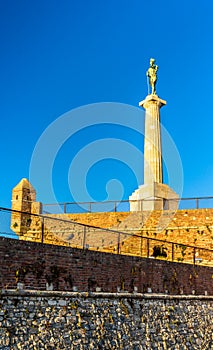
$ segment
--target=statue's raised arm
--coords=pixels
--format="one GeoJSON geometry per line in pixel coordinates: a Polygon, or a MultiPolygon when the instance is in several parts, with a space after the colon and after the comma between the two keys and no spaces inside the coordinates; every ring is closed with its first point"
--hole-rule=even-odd
{"type": "Polygon", "coordinates": [[[150,65],[149,69],[148,69],[146,74],[149,78],[149,83],[152,89],[151,95],[152,94],[156,95],[156,90],[157,74],[158,67],[155,63],[155,59],[151,58],[150,61],[150,65]]]}

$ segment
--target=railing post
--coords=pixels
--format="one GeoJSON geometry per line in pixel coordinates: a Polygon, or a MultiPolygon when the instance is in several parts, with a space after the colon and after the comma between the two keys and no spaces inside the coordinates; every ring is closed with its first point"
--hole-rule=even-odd
{"type": "Polygon", "coordinates": [[[64,203],[64,213],[68,212],[67,211],[67,203],[64,203]]]}
{"type": "Polygon", "coordinates": [[[149,257],[149,238],[147,238],[147,257],[149,257]]]}
{"type": "Polygon", "coordinates": [[[41,230],[41,243],[44,243],[44,217],[42,217],[41,230]]]}
{"type": "Polygon", "coordinates": [[[196,198],[196,209],[200,208],[199,207],[199,200],[200,199],[196,198]]]}
{"type": "Polygon", "coordinates": [[[90,201],[88,205],[89,209],[88,212],[91,213],[91,203],[90,201]]]}
{"type": "Polygon", "coordinates": [[[114,203],[114,212],[116,212],[117,211],[116,200],[114,203]]]}
{"type": "Polygon", "coordinates": [[[174,260],[174,243],[172,243],[172,263],[174,260]]]}
{"type": "Polygon", "coordinates": [[[120,254],[120,232],[118,232],[118,245],[117,254],[120,254]]]}
{"type": "Polygon", "coordinates": [[[196,258],[196,249],[194,246],[193,251],[193,263],[195,266],[196,258]]]}
{"type": "Polygon", "coordinates": [[[83,249],[85,249],[86,243],[86,226],[84,226],[83,233],[83,249]]]}

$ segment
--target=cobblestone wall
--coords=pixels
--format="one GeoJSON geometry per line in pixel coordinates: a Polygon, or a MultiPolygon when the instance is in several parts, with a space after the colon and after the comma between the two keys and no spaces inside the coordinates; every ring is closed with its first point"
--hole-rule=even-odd
{"type": "Polygon", "coordinates": [[[153,295],[131,294],[125,293],[121,294],[50,292],[32,292],[3,291],[0,298],[0,350],[36,349],[65,349],[82,350],[95,349],[152,350],[169,350],[213,349],[212,321],[213,313],[213,297],[153,295]]]}

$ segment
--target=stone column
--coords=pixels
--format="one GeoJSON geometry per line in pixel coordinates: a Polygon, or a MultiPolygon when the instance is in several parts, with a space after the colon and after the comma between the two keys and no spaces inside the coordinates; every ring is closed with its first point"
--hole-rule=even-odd
{"type": "Polygon", "coordinates": [[[178,195],[167,185],[163,183],[162,158],[161,133],[160,122],[160,108],[166,104],[166,101],[162,100],[155,93],[147,96],[145,100],[142,101],[138,104],[146,110],[145,117],[145,126],[144,149],[144,184],[134,191],[129,198],[130,202],[130,211],[155,210],[168,210],[170,209],[175,210],[178,206],[178,195]]]}
{"type": "Polygon", "coordinates": [[[150,184],[154,182],[161,183],[163,182],[162,167],[162,150],[161,141],[160,118],[160,108],[165,105],[166,105],[166,101],[162,100],[156,95],[148,95],[147,98],[139,103],[139,106],[143,107],[146,111],[145,118],[145,129],[144,152],[144,184],[150,184]]]}

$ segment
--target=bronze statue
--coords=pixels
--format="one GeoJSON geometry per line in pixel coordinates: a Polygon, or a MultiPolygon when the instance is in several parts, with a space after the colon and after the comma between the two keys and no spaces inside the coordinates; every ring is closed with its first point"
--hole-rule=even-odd
{"type": "Polygon", "coordinates": [[[149,83],[152,89],[151,95],[152,94],[156,95],[156,90],[157,74],[158,67],[159,66],[155,65],[155,59],[151,58],[150,61],[150,66],[146,73],[146,74],[149,78],[149,83]]]}

